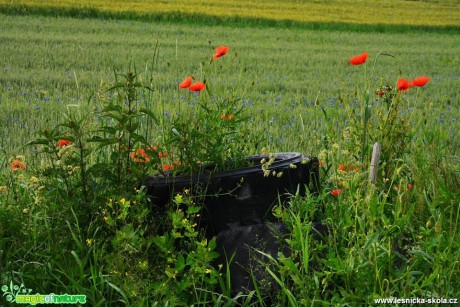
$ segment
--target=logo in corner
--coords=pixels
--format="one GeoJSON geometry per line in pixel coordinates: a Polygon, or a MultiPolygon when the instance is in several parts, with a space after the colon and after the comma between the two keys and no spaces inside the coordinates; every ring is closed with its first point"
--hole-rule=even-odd
{"type": "Polygon", "coordinates": [[[20,286],[16,285],[11,281],[9,286],[4,284],[1,288],[2,292],[3,292],[3,296],[6,296],[7,301],[12,303],[16,302],[16,299],[17,295],[24,294],[24,295],[32,293],[32,289],[27,289],[22,282],[20,286]]]}
{"type": "Polygon", "coordinates": [[[58,295],[53,293],[44,295],[39,293],[31,294],[32,290],[25,287],[22,282],[20,286],[16,285],[11,281],[9,285],[3,285],[1,289],[6,300],[11,303],[36,305],[37,304],[86,304],[86,295],[72,295],[66,294],[58,295]]]}

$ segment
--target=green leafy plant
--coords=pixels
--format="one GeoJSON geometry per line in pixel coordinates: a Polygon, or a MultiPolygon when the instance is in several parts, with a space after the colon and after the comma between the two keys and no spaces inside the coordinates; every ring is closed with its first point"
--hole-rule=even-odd
{"type": "Polygon", "coordinates": [[[192,175],[203,172],[222,171],[236,168],[247,165],[245,158],[248,150],[245,140],[248,133],[241,127],[243,122],[249,118],[244,115],[244,108],[240,96],[244,93],[244,89],[234,85],[226,85],[227,88],[214,91],[214,87],[222,87],[224,82],[208,71],[216,72],[219,67],[217,61],[222,61],[227,59],[217,60],[227,54],[229,47],[224,46],[216,47],[216,53],[209,63],[209,67],[205,67],[204,61],[201,65],[204,72],[204,81],[193,82],[193,77],[188,77],[178,85],[184,91],[188,89],[190,93],[186,93],[186,99],[191,101],[188,105],[181,105],[172,117],[163,123],[165,134],[165,146],[169,148],[169,157],[172,163],[165,165],[164,170],[173,170],[174,174],[192,175]],[[224,93],[216,96],[215,92],[224,93]]]}
{"type": "Polygon", "coordinates": [[[156,283],[155,289],[156,293],[162,300],[166,300],[173,304],[190,304],[198,302],[202,304],[210,303],[212,298],[218,295],[213,291],[217,285],[220,272],[210,264],[219,256],[214,250],[216,246],[215,238],[208,240],[203,237],[199,230],[197,222],[199,218],[201,207],[195,203],[195,198],[191,195],[189,190],[186,190],[182,193],[176,194],[174,200],[175,206],[168,212],[168,218],[170,225],[169,231],[164,234],[156,236],[153,240],[154,244],[157,246],[160,257],[163,261],[164,272],[156,283]]]}

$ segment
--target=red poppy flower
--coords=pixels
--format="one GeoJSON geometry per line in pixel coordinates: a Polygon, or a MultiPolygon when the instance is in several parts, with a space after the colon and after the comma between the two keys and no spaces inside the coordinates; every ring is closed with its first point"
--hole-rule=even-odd
{"type": "Polygon", "coordinates": [[[368,55],[368,53],[366,52],[363,53],[355,56],[349,59],[350,64],[353,65],[360,65],[366,62],[368,55]]]}
{"type": "Polygon", "coordinates": [[[166,171],[174,169],[175,165],[176,164],[165,164],[163,167],[163,171],[166,171]]]}
{"type": "Polygon", "coordinates": [[[346,168],[344,164],[339,164],[338,169],[339,169],[344,172],[346,172],[346,168]]]}
{"type": "Polygon", "coordinates": [[[422,87],[428,83],[430,79],[431,78],[429,78],[425,76],[421,76],[423,77],[416,78],[411,81],[411,85],[413,86],[422,87]]]}
{"type": "Polygon", "coordinates": [[[19,159],[17,159],[11,162],[11,169],[14,171],[21,170],[25,170],[26,168],[26,163],[23,161],[19,159]]]}
{"type": "Polygon", "coordinates": [[[217,52],[213,55],[213,58],[216,59],[223,56],[224,55],[228,52],[229,48],[230,47],[224,46],[221,46],[217,47],[215,51],[217,52]]]}
{"type": "Polygon", "coordinates": [[[59,147],[63,147],[71,144],[72,142],[69,140],[62,139],[58,140],[57,144],[59,147]]]}
{"type": "Polygon", "coordinates": [[[189,88],[192,82],[192,78],[191,77],[187,77],[179,84],[179,88],[189,88]]]}
{"type": "Polygon", "coordinates": [[[339,196],[342,192],[342,189],[335,189],[331,191],[330,194],[335,197],[339,196]]]}
{"type": "Polygon", "coordinates": [[[408,90],[411,86],[411,85],[408,80],[401,78],[397,81],[397,87],[399,91],[404,91],[408,90]]]}
{"type": "Polygon", "coordinates": [[[413,184],[409,183],[407,185],[408,190],[412,190],[413,188],[413,184]]]}
{"type": "Polygon", "coordinates": [[[147,154],[145,150],[141,148],[136,151],[131,153],[130,156],[136,163],[145,163],[150,161],[150,159],[147,154]]]}
{"type": "Polygon", "coordinates": [[[196,82],[190,85],[189,89],[192,91],[201,91],[205,89],[206,87],[206,86],[203,82],[199,81],[201,82],[196,82]]]}

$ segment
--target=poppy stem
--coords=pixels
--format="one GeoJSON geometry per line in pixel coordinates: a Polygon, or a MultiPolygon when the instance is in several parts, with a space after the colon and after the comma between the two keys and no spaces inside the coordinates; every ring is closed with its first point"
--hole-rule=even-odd
{"type": "Polygon", "coordinates": [[[370,97],[369,92],[367,89],[364,93],[364,101],[365,103],[363,108],[364,108],[362,116],[363,120],[362,144],[361,163],[364,163],[365,155],[366,157],[367,147],[367,139],[368,139],[367,135],[368,131],[367,127],[367,123],[370,117],[370,110],[369,105],[370,97]]]}

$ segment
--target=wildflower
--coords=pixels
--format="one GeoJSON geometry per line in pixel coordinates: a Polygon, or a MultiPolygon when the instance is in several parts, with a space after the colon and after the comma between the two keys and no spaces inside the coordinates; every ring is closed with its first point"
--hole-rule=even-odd
{"type": "Polygon", "coordinates": [[[385,85],[386,86],[382,86],[377,89],[375,93],[380,97],[384,96],[387,92],[388,93],[392,92],[393,88],[391,86],[385,85]]]}
{"type": "Polygon", "coordinates": [[[339,196],[342,192],[342,189],[335,189],[331,191],[330,194],[335,197],[339,196]]]}
{"type": "Polygon", "coordinates": [[[92,245],[93,241],[93,239],[86,239],[86,242],[88,246],[92,245]]]}
{"type": "Polygon", "coordinates": [[[175,197],[175,202],[178,204],[182,204],[183,202],[183,196],[181,194],[177,194],[175,197]]]}
{"type": "Polygon", "coordinates": [[[397,87],[399,91],[404,91],[408,90],[411,86],[411,84],[408,80],[401,78],[397,81],[397,87]]]}
{"type": "Polygon", "coordinates": [[[21,170],[25,170],[26,168],[26,164],[23,160],[19,159],[15,159],[15,160],[11,162],[11,169],[14,171],[21,170]]]}
{"type": "Polygon", "coordinates": [[[368,53],[366,52],[363,53],[355,56],[351,58],[350,59],[349,61],[351,65],[360,65],[366,62],[368,55],[368,53]]]}
{"type": "Polygon", "coordinates": [[[226,113],[222,114],[220,118],[223,120],[231,120],[233,119],[233,115],[231,114],[224,114],[226,113]]]}
{"type": "Polygon", "coordinates": [[[205,274],[209,274],[213,271],[210,269],[206,269],[205,272],[205,274]]]}
{"type": "Polygon", "coordinates": [[[408,190],[412,190],[413,188],[413,184],[409,183],[407,185],[408,190]]]}
{"type": "Polygon", "coordinates": [[[179,84],[179,88],[189,88],[192,82],[192,78],[190,77],[186,77],[184,81],[179,84]]]}
{"type": "Polygon", "coordinates": [[[136,152],[132,152],[130,155],[130,156],[136,163],[149,162],[150,160],[150,159],[147,154],[145,150],[141,148],[142,149],[138,149],[136,152]]]}
{"type": "Polygon", "coordinates": [[[199,81],[201,82],[196,82],[190,85],[189,90],[194,91],[201,91],[205,89],[206,87],[206,86],[203,82],[199,81]]]}
{"type": "Polygon", "coordinates": [[[213,58],[216,59],[223,56],[228,52],[229,48],[230,47],[224,46],[220,46],[218,47],[217,47],[215,51],[216,51],[215,56],[214,54],[213,58]]]}
{"type": "Polygon", "coordinates": [[[168,152],[159,152],[158,157],[160,158],[164,158],[168,157],[168,152]]]}
{"type": "Polygon", "coordinates": [[[144,260],[145,261],[140,261],[138,262],[139,266],[140,269],[144,270],[148,268],[148,261],[144,260]]]}
{"type": "Polygon", "coordinates": [[[64,147],[69,145],[73,142],[72,141],[64,139],[59,139],[57,143],[58,147],[64,147]]]}
{"type": "Polygon", "coordinates": [[[344,164],[339,164],[338,169],[339,169],[344,172],[346,172],[346,168],[344,164]]]}
{"type": "Polygon", "coordinates": [[[29,179],[29,183],[32,185],[34,185],[38,183],[39,181],[39,179],[37,177],[33,176],[29,179]]]}
{"type": "Polygon", "coordinates": [[[424,76],[417,78],[416,78],[411,81],[411,85],[413,86],[422,87],[428,83],[430,79],[424,75],[424,76]]]}
{"type": "Polygon", "coordinates": [[[8,187],[6,186],[0,186],[0,195],[5,194],[5,196],[8,192],[8,187]]]}

